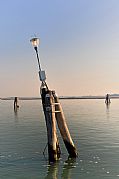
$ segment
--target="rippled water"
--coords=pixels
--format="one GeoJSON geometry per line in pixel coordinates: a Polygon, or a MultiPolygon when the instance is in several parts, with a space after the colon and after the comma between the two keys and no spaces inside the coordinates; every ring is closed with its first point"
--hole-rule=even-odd
{"type": "Polygon", "coordinates": [[[62,141],[60,134],[58,132],[62,153],[60,161],[55,164],[51,166],[48,163],[47,148],[44,157],[43,152],[47,142],[46,128],[40,100],[28,101],[20,101],[20,108],[15,114],[13,108],[13,101],[0,101],[0,179],[61,179],[59,178],[68,179],[99,179],[104,178],[114,179],[119,178],[119,99],[112,100],[110,106],[106,106],[103,100],[94,100],[61,100],[68,126],[74,142],[77,148],[79,153],[79,157],[75,160],[68,160],[68,154],[62,141]]]}

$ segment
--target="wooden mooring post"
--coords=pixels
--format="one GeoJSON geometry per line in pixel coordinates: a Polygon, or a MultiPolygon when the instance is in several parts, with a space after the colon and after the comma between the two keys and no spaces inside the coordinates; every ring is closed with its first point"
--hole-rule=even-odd
{"type": "Polygon", "coordinates": [[[69,157],[73,158],[77,157],[77,153],[76,148],[71,137],[66,121],[62,108],[62,107],[56,94],[55,95],[55,91],[53,91],[53,93],[55,104],[55,112],[56,110],[55,116],[57,121],[58,127],[60,131],[62,137],[66,147],[69,154],[69,157]]]}
{"type": "Polygon", "coordinates": [[[109,94],[106,94],[105,101],[106,104],[110,104],[111,103],[109,94]]]}
{"type": "MultiPolygon", "coordinates": [[[[55,93],[55,91],[49,91],[46,87],[41,87],[41,92],[43,108],[46,122],[47,130],[48,145],[49,161],[52,162],[53,162],[59,159],[60,158],[61,150],[60,151],[59,143],[56,131],[56,122],[57,120],[58,127],[60,131],[62,137],[67,150],[69,154],[69,157],[74,158],[78,157],[77,156],[77,153],[76,148],[71,137],[64,115],[61,105],[58,98],[55,93]]],[[[43,86],[43,84],[41,85],[43,86]]]]}
{"type": "Polygon", "coordinates": [[[18,107],[19,109],[18,101],[18,97],[15,97],[14,100],[14,109],[15,111],[18,107]]]}
{"type": "Polygon", "coordinates": [[[41,88],[41,92],[42,102],[45,118],[47,130],[48,147],[48,151],[49,159],[50,162],[54,162],[58,160],[60,157],[61,152],[60,149],[59,143],[56,131],[56,127],[55,112],[54,113],[55,109],[55,106],[51,105],[54,103],[54,99],[51,91],[46,88],[47,87],[43,85],[43,84],[42,82],[41,88]]]}
{"type": "Polygon", "coordinates": [[[76,158],[77,157],[77,153],[76,148],[73,142],[67,126],[66,122],[61,105],[59,102],[59,100],[54,91],[49,90],[49,89],[46,83],[46,78],[45,71],[44,71],[41,69],[40,60],[37,47],[39,43],[39,39],[35,37],[36,38],[34,38],[30,40],[35,49],[38,62],[39,70],[39,76],[41,83],[42,81],[41,87],[41,91],[40,89],[41,94],[43,109],[45,117],[46,124],[47,130],[48,148],[48,152],[49,160],[50,164],[52,161],[53,163],[59,159],[60,157],[61,152],[58,139],[56,128],[56,120],[60,131],[62,137],[70,157],[72,158],[76,158]]]}

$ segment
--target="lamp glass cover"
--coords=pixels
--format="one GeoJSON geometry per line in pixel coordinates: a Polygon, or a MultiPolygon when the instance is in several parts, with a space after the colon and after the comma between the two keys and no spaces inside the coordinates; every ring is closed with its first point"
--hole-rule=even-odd
{"type": "Polygon", "coordinates": [[[33,38],[29,41],[32,43],[33,47],[38,47],[39,43],[39,38],[33,38]]]}

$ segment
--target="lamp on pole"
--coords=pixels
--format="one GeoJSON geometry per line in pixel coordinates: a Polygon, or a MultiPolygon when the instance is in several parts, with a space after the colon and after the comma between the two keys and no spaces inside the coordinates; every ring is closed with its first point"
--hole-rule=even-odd
{"type": "Polygon", "coordinates": [[[40,41],[39,38],[33,38],[29,41],[31,42],[33,47],[34,47],[36,54],[38,62],[39,69],[41,72],[41,69],[40,60],[38,52],[38,46],[40,41]]]}
{"type": "Polygon", "coordinates": [[[46,81],[45,83],[46,78],[45,71],[44,72],[41,68],[40,59],[38,51],[38,46],[40,42],[40,39],[36,37],[33,38],[29,41],[32,43],[32,47],[33,46],[36,53],[37,61],[38,59],[39,73],[40,81],[42,81],[46,86],[46,81]]]}

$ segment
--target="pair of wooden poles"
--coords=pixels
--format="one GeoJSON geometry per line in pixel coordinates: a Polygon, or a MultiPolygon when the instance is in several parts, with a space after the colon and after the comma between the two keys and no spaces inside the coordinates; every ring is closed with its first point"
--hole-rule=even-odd
{"type": "Polygon", "coordinates": [[[41,88],[41,92],[42,102],[45,118],[47,130],[48,146],[48,148],[49,162],[53,162],[57,161],[60,157],[61,152],[59,143],[56,128],[56,121],[62,137],[67,150],[69,154],[69,157],[74,158],[78,157],[77,156],[77,152],[75,146],[73,142],[67,126],[66,122],[61,105],[57,96],[55,93],[55,91],[50,91],[42,82],[41,88]]]}

